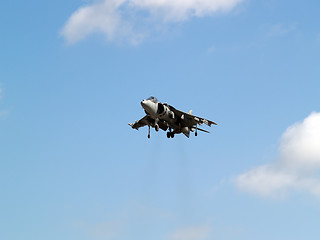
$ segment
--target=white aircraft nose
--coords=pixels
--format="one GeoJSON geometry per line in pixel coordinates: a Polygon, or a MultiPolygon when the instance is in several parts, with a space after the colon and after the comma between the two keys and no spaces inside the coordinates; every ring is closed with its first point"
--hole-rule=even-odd
{"type": "Polygon", "coordinates": [[[154,108],[154,103],[153,103],[148,100],[143,100],[142,102],[141,100],[141,105],[145,111],[146,111],[151,114],[155,111],[154,108]]]}
{"type": "Polygon", "coordinates": [[[141,101],[141,105],[144,109],[146,106],[146,101],[144,100],[141,101]]]}

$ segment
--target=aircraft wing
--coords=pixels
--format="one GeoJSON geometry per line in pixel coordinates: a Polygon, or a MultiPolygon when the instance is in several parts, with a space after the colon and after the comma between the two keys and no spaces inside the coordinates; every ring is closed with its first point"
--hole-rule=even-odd
{"type": "Polygon", "coordinates": [[[147,115],[141,119],[137,121],[134,122],[136,123],[131,123],[127,124],[130,126],[134,129],[138,130],[139,128],[147,125],[151,125],[150,120],[147,118],[151,118],[149,117],[147,115]]]}
{"type": "Polygon", "coordinates": [[[193,114],[186,113],[175,108],[171,106],[169,106],[170,110],[174,112],[175,116],[180,119],[190,123],[193,125],[197,125],[195,124],[202,125],[204,123],[209,126],[213,125],[211,124],[217,125],[217,123],[209,120],[207,119],[192,115],[193,114]]]}
{"type": "MultiPolygon", "coordinates": [[[[132,127],[132,128],[137,130],[141,127],[143,127],[147,125],[152,126],[150,127],[155,127],[155,120],[149,116],[147,115],[141,119],[137,121],[134,122],[136,123],[129,123],[128,125],[132,127]]],[[[165,131],[167,130],[168,126],[164,121],[160,121],[158,122],[159,128],[160,128],[165,131]]]]}

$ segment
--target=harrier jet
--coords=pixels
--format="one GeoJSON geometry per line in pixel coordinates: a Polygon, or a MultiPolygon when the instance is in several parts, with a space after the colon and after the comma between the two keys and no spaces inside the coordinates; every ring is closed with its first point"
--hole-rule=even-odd
{"type": "Polygon", "coordinates": [[[148,138],[150,138],[150,127],[154,127],[157,132],[160,128],[164,131],[168,130],[167,135],[168,138],[174,138],[175,134],[183,133],[188,139],[190,135],[190,131],[195,132],[195,136],[197,136],[197,130],[209,133],[209,132],[198,127],[204,123],[209,126],[213,125],[211,124],[218,125],[215,122],[199,117],[193,115],[191,110],[187,113],[176,109],[166,103],[159,102],[156,98],[152,96],[140,102],[146,114],[143,118],[133,124],[134,123],[128,123],[132,128],[137,130],[141,127],[148,125],[148,138]]]}

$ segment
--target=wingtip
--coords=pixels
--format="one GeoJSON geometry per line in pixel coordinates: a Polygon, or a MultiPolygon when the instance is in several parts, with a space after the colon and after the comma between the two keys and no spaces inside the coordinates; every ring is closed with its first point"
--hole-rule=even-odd
{"type": "Polygon", "coordinates": [[[213,122],[209,123],[208,125],[210,128],[212,124],[215,125],[219,125],[217,123],[213,122]]]}
{"type": "Polygon", "coordinates": [[[218,125],[218,123],[211,121],[211,124],[218,125]]]}
{"type": "Polygon", "coordinates": [[[135,125],[135,128],[133,123],[128,123],[129,127],[130,126],[134,129],[139,130],[135,125]]]}

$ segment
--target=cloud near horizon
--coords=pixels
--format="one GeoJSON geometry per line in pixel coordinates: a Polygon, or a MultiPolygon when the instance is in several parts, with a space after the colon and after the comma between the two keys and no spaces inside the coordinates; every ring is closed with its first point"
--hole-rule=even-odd
{"type": "Polygon", "coordinates": [[[147,25],[146,28],[153,29],[152,25],[159,23],[178,22],[185,21],[192,17],[203,17],[218,12],[224,12],[229,11],[244,0],[103,0],[105,1],[95,2],[90,5],[81,7],[70,16],[62,30],[61,33],[69,44],[77,42],[94,33],[103,33],[109,41],[120,39],[125,39],[134,44],[141,42],[145,36],[147,30],[141,30],[141,25],[147,25]]]}
{"type": "Polygon", "coordinates": [[[203,240],[208,239],[212,231],[212,229],[209,225],[205,224],[201,225],[199,225],[191,226],[183,228],[179,228],[172,232],[170,236],[169,235],[169,239],[174,240],[203,240]]]}
{"type": "Polygon", "coordinates": [[[288,128],[282,136],[279,146],[278,158],[275,162],[256,167],[240,175],[236,179],[236,184],[239,189],[257,194],[263,196],[282,197],[291,191],[300,191],[307,192],[313,195],[320,197],[320,179],[318,173],[320,170],[320,113],[313,112],[301,122],[293,125],[288,128]]]}

